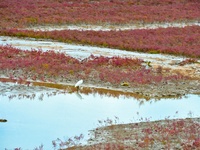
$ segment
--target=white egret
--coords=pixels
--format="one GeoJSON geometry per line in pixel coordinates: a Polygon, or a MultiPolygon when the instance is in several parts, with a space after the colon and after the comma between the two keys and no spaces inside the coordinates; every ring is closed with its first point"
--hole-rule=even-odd
{"type": "Polygon", "coordinates": [[[75,85],[75,86],[77,89],[78,90],[80,85],[83,83],[83,80],[79,80],[75,85]]]}

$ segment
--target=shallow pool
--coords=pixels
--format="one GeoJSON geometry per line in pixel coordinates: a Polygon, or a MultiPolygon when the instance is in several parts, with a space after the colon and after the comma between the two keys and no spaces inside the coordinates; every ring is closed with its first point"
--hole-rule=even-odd
{"type": "Polygon", "coordinates": [[[9,83],[0,83],[1,86],[0,91],[0,118],[6,119],[9,121],[5,123],[0,123],[0,149],[12,149],[21,147],[23,149],[33,149],[42,144],[44,145],[44,149],[53,149],[52,141],[58,138],[64,140],[76,135],[80,135],[81,133],[87,138],[88,131],[99,126],[98,121],[101,120],[105,120],[108,118],[116,120],[115,116],[119,118],[118,123],[126,123],[144,121],[145,119],[156,120],[164,119],[168,117],[173,118],[200,117],[200,97],[196,95],[189,95],[180,99],[167,99],[155,100],[153,99],[148,101],[144,100],[137,100],[133,98],[123,96],[113,97],[105,95],[93,94],[71,93],[71,94],[64,92],[65,91],[38,87],[22,87],[20,90],[21,85],[9,83]]]}

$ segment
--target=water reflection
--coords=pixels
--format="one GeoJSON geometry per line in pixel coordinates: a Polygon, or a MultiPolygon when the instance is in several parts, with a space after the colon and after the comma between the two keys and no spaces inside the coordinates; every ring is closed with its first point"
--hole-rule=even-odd
{"type": "Polygon", "coordinates": [[[6,149],[4,148],[12,149],[18,147],[25,149],[31,149],[42,144],[44,145],[44,149],[53,149],[52,141],[58,138],[65,140],[76,135],[80,135],[81,133],[87,138],[88,131],[98,126],[100,120],[104,120],[108,118],[112,119],[119,118],[118,123],[126,123],[144,121],[145,119],[156,120],[164,119],[169,116],[172,118],[176,118],[195,117],[200,116],[200,111],[199,107],[200,105],[199,96],[193,95],[189,95],[180,99],[162,99],[158,101],[153,99],[148,101],[144,100],[142,105],[139,105],[141,101],[131,97],[122,96],[116,97],[112,97],[105,95],[100,95],[99,93],[91,94],[62,92],[64,90],[57,90],[49,88],[39,87],[26,87],[27,89],[24,94],[35,94],[34,99],[35,100],[24,97],[23,98],[16,96],[10,100],[9,94],[21,94],[17,90],[19,86],[11,83],[1,83],[0,102],[0,118],[5,118],[8,122],[4,123],[0,123],[0,149],[6,149]],[[13,88],[15,90],[8,91],[13,88]]]}
{"type": "MultiPolygon", "coordinates": [[[[117,90],[93,87],[81,87],[81,88],[78,93],[77,93],[77,89],[73,86],[75,85],[63,84],[56,83],[40,82],[28,82],[29,84],[26,83],[28,81],[24,81],[25,83],[23,84],[14,84],[12,83],[16,83],[17,80],[16,79],[4,78],[0,78],[0,92],[4,94],[8,92],[13,94],[8,97],[12,98],[17,96],[17,93],[16,93],[18,90],[18,96],[23,97],[29,98],[31,99],[35,97],[35,93],[34,95],[33,93],[31,97],[30,93],[31,93],[39,91],[46,89],[45,87],[49,87],[52,91],[54,89],[53,95],[54,94],[62,92],[55,89],[60,89],[65,93],[71,93],[76,92],[78,97],[82,99],[80,93],[83,93],[87,95],[92,93],[93,94],[106,95],[112,97],[118,97],[122,95],[126,97],[133,97],[136,99],[144,99],[149,100],[149,97],[145,97],[136,93],[129,92],[125,91],[121,91],[117,90]],[[9,86],[8,88],[4,88],[5,84],[6,86],[10,85],[9,86]],[[28,86],[31,84],[33,86],[28,86]]],[[[53,94],[48,93],[46,93],[50,96],[53,94]]]]}
{"type": "MultiPolygon", "coordinates": [[[[112,97],[118,97],[123,95],[124,96],[128,98],[129,97],[133,97],[136,99],[140,99],[140,104],[143,104],[143,101],[152,99],[151,98],[151,97],[129,91],[126,90],[122,88],[121,91],[119,87],[119,89],[110,89],[109,87],[105,88],[97,87],[90,85],[88,86],[90,87],[84,86],[83,86],[80,88],[78,93],[77,94],[77,90],[74,85],[67,84],[42,82],[30,81],[23,81],[23,84],[15,84],[7,89],[6,90],[12,93],[16,93],[13,91],[18,90],[19,94],[18,97],[24,97],[32,99],[36,96],[33,93],[32,95],[22,94],[22,92],[25,93],[35,91],[35,92],[39,90],[39,91],[46,88],[44,87],[48,87],[54,89],[59,89],[63,90],[62,92],[67,93],[71,93],[75,92],[80,99],[82,99],[81,95],[79,94],[83,93],[87,95],[90,94],[95,94],[104,95],[112,97]],[[34,90],[32,89],[35,88],[34,90]]],[[[17,81],[17,79],[4,78],[0,78],[0,82],[2,82],[1,84],[9,82],[14,83],[18,82],[17,81]]],[[[183,96],[181,95],[175,95],[173,96],[168,96],[164,97],[164,96],[161,98],[179,98],[179,99],[183,96]]],[[[12,98],[18,96],[15,94],[9,96],[12,100],[12,98]]],[[[0,88],[0,92],[5,90],[5,88],[4,89],[2,85],[0,88]]],[[[59,93],[62,91],[54,90],[57,92],[53,92],[54,96],[56,93],[59,93]]],[[[156,97],[155,99],[160,101],[160,97],[156,97]]]]}
{"type": "Polygon", "coordinates": [[[83,99],[83,98],[79,92],[77,90],[76,94],[79,99],[83,99]]]}

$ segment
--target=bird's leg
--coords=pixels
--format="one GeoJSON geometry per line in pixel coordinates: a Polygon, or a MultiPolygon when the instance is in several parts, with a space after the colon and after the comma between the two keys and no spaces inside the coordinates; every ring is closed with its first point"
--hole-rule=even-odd
{"type": "Polygon", "coordinates": [[[77,93],[79,90],[79,86],[77,86],[77,93]]]}

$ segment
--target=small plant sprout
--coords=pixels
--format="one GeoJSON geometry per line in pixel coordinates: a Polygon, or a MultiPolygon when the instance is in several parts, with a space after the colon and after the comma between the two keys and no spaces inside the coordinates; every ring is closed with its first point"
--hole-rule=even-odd
{"type": "Polygon", "coordinates": [[[83,83],[83,80],[79,80],[75,85],[75,86],[77,89],[78,90],[80,85],[83,83]]]}
{"type": "Polygon", "coordinates": [[[146,63],[145,69],[148,69],[152,67],[151,64],[151,62],[149,61],[144,62],[146,63]]]}
{"type": "Polygon", "coordinates": [[[122,81],[121,86],[129,86],[129,82],[123,82],[122,81]]]}

